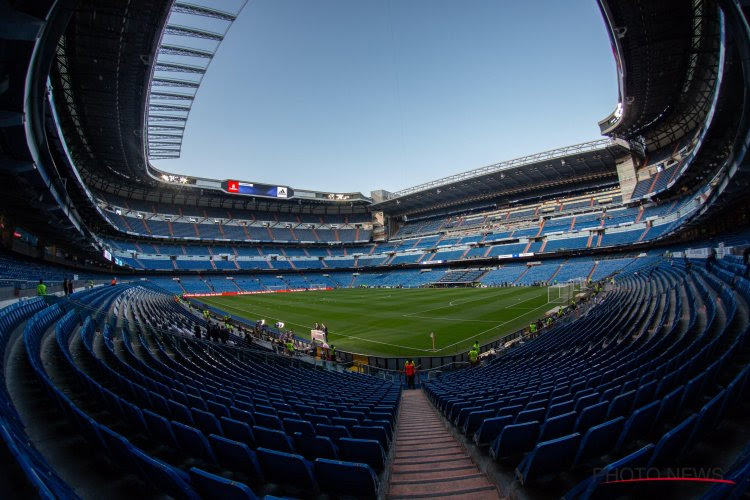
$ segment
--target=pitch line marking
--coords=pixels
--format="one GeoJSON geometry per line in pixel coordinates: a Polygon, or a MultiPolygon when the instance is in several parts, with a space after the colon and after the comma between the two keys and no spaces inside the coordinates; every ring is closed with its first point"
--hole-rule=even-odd
{"type": "MultiPolygon", "coordinates": [[[[344,335],[340,333],[331,332],[333,335],[346,338],[389,346],[412,351],[438,353],[464,342],[475,338],[489,332],[531,313],[527,312],[500,323],[494,326],[476,334],[435,350],[431,349],[424,349],[406,346],[349,335],[344,335]]],[[[225,307],[239,311],[247,312],[251,314],[256,314],[254,311],[247,309],[234,306],[225,306],[225,307]]],[[[285,322],[285,323],[307,328],[310,326],[292,322],[285,322]]],[[[534,311],[550,305],[546,303],[536,308],[530,309],[530,311],[534,311]]],[[[266,316],[270,319],[281,321],[283,319],[270,316],[266,316]]],[[[518,303],[526,302],[538,297],[532,297],[518,303]]],[[[265,307],[278,311],[279,309],[268,306],[265,307]]],[[[510,309],[509,305],[502,309],[510,309]]]]}
{"type": "MultiPolygon", "coordinates": [[[[443,305],[441,306],[405,314],[401,315],[404,317],[410,317],[423,314],[424,313],[436,310],[445,309],[449,307],[453,307],[458,304],[453,303],[462,299],[457,299],[450,302],[448,306],[443,305]]],[[[505,293],[499,293],[477,298],[468,299],[460,303],[461,304],[483,300],[490,298],[496,298],[504,296],[509,294],[507,289],[501,291],[505,293]]]]}

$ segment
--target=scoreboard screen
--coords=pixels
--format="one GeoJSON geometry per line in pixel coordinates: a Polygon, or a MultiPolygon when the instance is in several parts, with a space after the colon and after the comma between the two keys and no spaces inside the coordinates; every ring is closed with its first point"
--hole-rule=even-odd
{"type": "Polygon", "coordinates": [[[228,193],[232,194],[236,194],[284,199],[293,197],[294,194],[291,188],[284,186],[275,186],[263,184],[243,182],[234,180],[227,180],[222,183],[222,189],[228,193]]]}

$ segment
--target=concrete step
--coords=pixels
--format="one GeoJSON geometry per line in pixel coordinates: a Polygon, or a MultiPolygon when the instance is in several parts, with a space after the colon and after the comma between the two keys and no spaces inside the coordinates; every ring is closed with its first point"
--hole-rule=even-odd
{"type": "Polygon", "coordinates": [[[473,500],[498,499],[498,492],[495,486],[478,468],[470,458],[466,450],[454,437],[422,391],[410,390],[404,392],[394,442],[395,449],[391,467],[387,498],[391,499],[422,498],[449,498],[453,500],[464,498],[473,500]]]}

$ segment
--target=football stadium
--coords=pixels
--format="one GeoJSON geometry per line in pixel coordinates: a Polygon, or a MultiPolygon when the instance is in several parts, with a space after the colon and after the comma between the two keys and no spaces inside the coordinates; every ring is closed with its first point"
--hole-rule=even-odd
{"type": "MultiPolygon", "coordinates": [[[[207,498],[488,498],[746,498],[750,489],[750,220],[750,3],[746,0],[590,0],[615,75],[616,103],[590,124],[598,137],[555,149],[541,146],[515,158],[477,168],[471,160],[449,171],[402,167],[432,180],[409,186],[352,158],[346,175],[321,175],[307,187],[282,168],[239,167],[229,175],[219,174],[220,154],[196,176],[170,170],[195,145],[211,147],[210,129],[242,129],[242,124],[207,123],[196,112],[214,71],[223,71],[220,49],[252,8],[266,9],[281,2],[213,0],[1,0],[0,5],[0,371],[0,497],[5,498],[207,498]],[[341,190],[338,180],[366,174],[379,180],[365,192],[341,190]]],[[[311,140],[289,134],[280,152],[299,152],[300,165],[311,140]]],[[[290,38],[301,25],[279,30],[259,13],[252,27],[290,38]]],[[[396,41],[400,2],[382,2],[393,22],[385,37],[396,41]]],[[[317,1],[282,3],[301,22],[317,1]]],[[[284,83],[271,71],[245,81],[248,96],[264,77],[280,88],[284,83]]],[[[387,76],[394,94],[407,95],[409,75],[387,76]]],[[[397,51],[373,46],[373,59],[398,60],[397,51]]],[[[540,129],[521,132],[534,144],[547,116],[535,115],[540,129]]],[[[348,40],[331,31],[324,42],[347,48],[348,40]]],[[[578,28],[561,17],[558,31],[572,35],[578,28]]],[[[554,68],[553,47],[535,46],[554,68]]],[[[453,8],[468,16],[468,2],[454,2],[453,8]]],[[[474,19],[477,34],[491,19],[474,19]]],[[[279,44],[279,62],[292,49],[279,44]]]]}

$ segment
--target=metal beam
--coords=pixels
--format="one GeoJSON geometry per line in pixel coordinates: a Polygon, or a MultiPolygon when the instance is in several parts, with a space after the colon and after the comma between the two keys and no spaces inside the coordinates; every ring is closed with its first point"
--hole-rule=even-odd
{"type": "Polygon", "coordinates": [[[189,112],[191,106],[187,105],[179,105],[157,104],[149,104],[149,111],[174,111],[189,112]]]}
{"type": "Polygon", "coordinates": [[[206,69],[198,66],[183,64],[179,63],[157,62],[155,65],[155,71],[176,72],[197,74],[201,74],[205,73],[206,69]]]}
{"type": "Polygon", "coordinates": [[[188,118],[185,116],[177,116],[161,115],[157,115],[149,114],[148,119],[149,123],[154,122],[185,122],[188,118]]]}
{"type": "Polygon", "coordinates": [[[165,34],[205,39],[217,41],[222,41],[225,35],[217,33],[178,25],[168,25],[165,30],[165,34]]]}
{"type": "Polygon", "coordinates": [[[222,11],[192,4],[185,2],[176,2],[173,7],[173,12],[177,12],[214,18],[229,21],[233,21],[236,19],[236,15],[222,11]]]}
{"type": "Polygon", "coordinates": [[[173,55],[211,59],[215,53],[208,51],[175,45],[169,44],[162,44],[159,48],[159,54],[173,55]]]}
{"type": "Polygon", "coordinates": [[[148,124],[149,131],[163,131],[178,130],[182,131],[186,128],[184,126],[160,124],[156,125],[148,124]]]}
{"type": "Polygon", "coordinates": [[[166,134],[163,133],[159,134],[149,134],[149,140],[160,140],[177,139],[181,141],[183,136],[181,135],[183,134],[166,134]]]}
{"type": "Polygon", "coordinates": [[[152,80],[152,85],[157,86],[185,87],[190,88],[198,88],[200,83],[185,80],[165,78],[161,77],[154,77],[152,80]]]}
{"type": "Polygon", "coordinates": [[[176,100],[184,100],[191,101],[194,99],[194,95],[163,91],[152,91],[149,96],[153,99],[176,100]]]}

